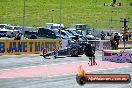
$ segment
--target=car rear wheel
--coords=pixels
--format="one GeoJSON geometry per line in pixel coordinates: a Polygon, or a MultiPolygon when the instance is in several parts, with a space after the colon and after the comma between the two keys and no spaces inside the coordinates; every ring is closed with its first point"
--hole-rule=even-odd
{"type": "Polygon", "coordinates": [[[79,53],[80,52],[76,49],[72,49],[71,52],[71,56],[77,57],[79,53]]]}

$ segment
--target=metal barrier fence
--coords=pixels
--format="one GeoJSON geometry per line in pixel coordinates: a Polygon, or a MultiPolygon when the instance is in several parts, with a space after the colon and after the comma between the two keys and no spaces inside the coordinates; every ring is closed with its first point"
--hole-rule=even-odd
{"type": "MultiPolygon", "coordinates": [[[[110,40],[90,40],[86,41],[94,45],[97,51],[98,50],[111,50],[112,48],[111,49],[111,44],[110,40]]],[[[132,49],[132,41],[127,41],[126,43],[126,47],[125,48],[130,49],[132,49]]],[[[68,40],[62,40],[62,48],[66,47],[68,43],[68,40]]],[[[124,45],[124,44],[121,40],[119,44],[119,49],[124,49],[124,45]]]]}

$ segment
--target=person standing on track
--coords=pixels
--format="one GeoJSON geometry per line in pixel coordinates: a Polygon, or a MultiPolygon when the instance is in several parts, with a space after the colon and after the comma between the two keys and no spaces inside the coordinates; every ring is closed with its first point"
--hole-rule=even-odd
{"type": "Polygon", "coordinates": [[[89,59],[90,61],[88,62],[91,62],[87,64],[90,64],[90,66],[95,65],[97,65],[96,61],[95,63],[95,47],[91,44],[86,44],[84,50],[85,55],[90,58],[89,59]]]}

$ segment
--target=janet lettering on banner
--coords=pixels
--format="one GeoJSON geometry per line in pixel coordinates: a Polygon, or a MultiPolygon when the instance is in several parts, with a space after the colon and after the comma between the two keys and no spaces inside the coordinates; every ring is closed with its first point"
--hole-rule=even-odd
{"type": "Polygon", "coordinates": [[[37,53],[42,52],[42,51],[45,47],[46,51],[46,52],[51,51],[54,49],[58,48],[58,41],[56,40],[22,40],[18,41],[14,40],[10,41],[6,41],[2,40],[4,41],[0,41],[0,54],[22,54],[26,53],[27,54],[34,53],[39,52],[37,53]]]}

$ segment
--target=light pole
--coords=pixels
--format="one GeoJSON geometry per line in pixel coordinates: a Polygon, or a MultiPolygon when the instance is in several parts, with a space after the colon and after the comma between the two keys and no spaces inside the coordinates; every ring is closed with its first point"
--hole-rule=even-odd
{"type": "Polygon", "coordinates": [[[60,30],[59,28],[60,34],[60,40],[61,38],[61,25],[62,13],[62,0],[60,0],[60,30]]]}
{"type": "Polygon", "coordinates": [[[22,30],[23,38],[24,40],[24,32],[25,20],[25,10],[26,0],[24,0],[23,3],[24,7],[23,5],[23,26],[22,30]]]}
{"type": "Polygon", "coordinates": [[[54,11],[52,8],[52,24],[54,21],[54,17],[53,19],[54,11]]]}
{"type": "Polygon", "coordinates": [[[54,14],[54,6],[53,8],[54,3],[53,0],[52,1],[52,24],[54,21],[54,16],[53,18],[54,14]]]}
{"type": "Polygon", "coordinates": [[[111,34],[112,26],[112,19],[113,21],[112,16],[114,11],[112,11],[111,14],[111,25],[110,32],[111,34]]]}

